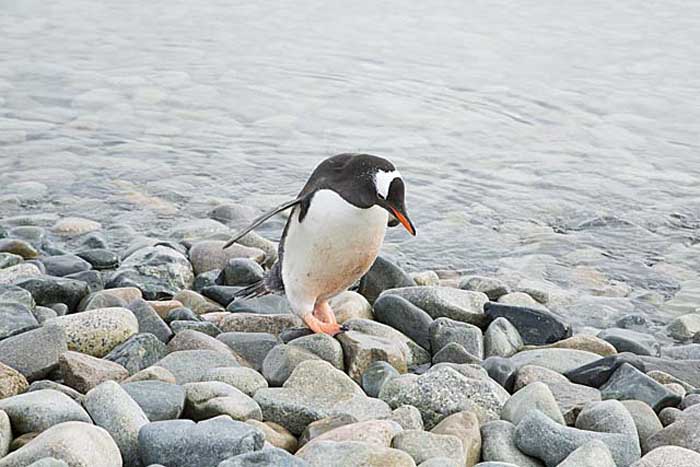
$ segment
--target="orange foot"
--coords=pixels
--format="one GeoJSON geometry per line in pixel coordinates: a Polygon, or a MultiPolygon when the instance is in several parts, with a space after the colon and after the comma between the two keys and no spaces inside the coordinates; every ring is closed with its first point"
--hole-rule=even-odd
{"type": "Polygon", "coordinates": [[[336,322],[328,323],[320,320],[310,313],[302,317],[302,318],[305,323],[313,332],[318,333],[324,333],[333,336],[345,329],[336,322]]]}

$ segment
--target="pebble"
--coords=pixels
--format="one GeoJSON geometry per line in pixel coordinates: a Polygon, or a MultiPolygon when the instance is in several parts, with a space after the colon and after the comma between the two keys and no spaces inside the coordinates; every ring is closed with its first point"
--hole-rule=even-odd
{"type": "Polygon", "coordinates": [[[603,399],[632,400],[640,400],[650,405],[657,413],[666,407],[676,407],[681,401],[681,397],[668,389],[629,364],[623,363],[610,377],[606,383],[600,388],[603,399]]]}
{"type": "Polygon", "coordinates": [[[298,444],[296,437],[283,427],[273,422],[264,422],[257,420],[251,419],[245,421],[245,423],[254,427],[261,431],[264,435],[266,444],[285,450],[291,453],[296,452],[298,444]]]}
{"type": "Polygon", "coordinates": [[[679,346],[669,347],[662,349],[662,354],[664,358],[668,358],[674,360],[700,360],[700,343],[692,343],[694,344],[683,345],[679,346]]]}
{"type": "Polygon", "coordinates": [[[451,342],[446,345],[433,356],[432,361],[433,364],[443,363],[445,362],[461,364],[468,363],[480,363],[481,359],[468,352],[464,347],[456,342],[451,342]]]}
{"type": "Polygon", "coordinates": [[[219,326],[223,332],[270,333],[268,334],[279,335],[284,329],[299,327],[303,326],[301,319],[295,315],[289,314],[278,314],[264,315],[249,313],[234,313],[224,318],[219,326]]]}
{"type": "Polygon", "coordinates": [[[565,376],[555,371],[536,365],[526,365],[519,368],[516,373],[514,383],[514,391],[518,391],[524,387],[534,382],[543,382],[547,384],[568,384],[569,382],[565,376]]]}
{"type": "Polygon", "coordinates": [[[264,466],[287,467],[309,467],[306,462],[290,454],[284,450],[276,448],[268,448],[260,451],[250,452],[233,457],[219,464],[218,467],[257,467],[264,466]]]}
{"type": "Polygon", "coordinates": [[[461,279],[459,286],[460,289],[485,293],[491,301],[496,301],[502,296],[510,293],[509,287],[504,283],[498,279],[480,276],[472,276],[461,279]]]}
{"type": "Polygon", "coordinates": [[[165,356],[167,352],[165,344],[152,334],[148,333],[142,333],[134,335],[124,342],[115,347],[104,359],[118,364],[122,366],[128,371],[130,375],[135,373],[154,364],[165,356]]]}
{"type": "Polygon", "coordinates": [[[235,203],[221,204],[210,210],[207,216],[224,224],[235,226],[235,228],[243,228],[254,220],[259,214],[256,209],[245,205],[235,203]]]}
{"type": "Polygon", "coordinates": [[[70,274],[65,276],[64,279],[69,279],[81,282],[83,282],[87,285],[89,293],[94,293],[100,291],[104,289],[104,280],[102,275],[99,271],[91,270],[70,274]]]}
{"type": "Polygon", "coordinates": [[[53,276],[61,277],[79,272],[90,270],[92,267],[90,263],[75,255],[69,254],[64,255],[50,256],[42,258],[41,261],[43,263],[46,270],[46,274],[53,276]]]}
{"type": "MultiPolygon", "coordinates": [[[[223,285],[230,286],[247,286],[263,279],[265,272],[259,263],[247,257],[231,257],[226,263],[222,271],[223,285]]],[[[249,249],[240,245],[235,245],[230,248],[237,248],[247,250],[249,249]]]]}
{"type": "Polygon", "coordinates": [[[556,467],[617,467],[607,446],[601,441],[595,440],[581,446],[574,451],[561,463],[556,467]]]}
{"type": "Polygon", "coordinates": [[[642,401],[633,400],[621,401],[631,416],[635,424],[637,431],[641,448],[643,453],[649,452],[650,450],[647,444],[649,438],[664,428],[656,414],[650,406],[642,401]]]}
{"type": "Polygon", "coordinates": [[[59,358],[67,349],[66,337],[62,328],[50,324],[46,324],[40,328],[26,332],[22,334],[4,339],[0,341],[0,361],[22,373],[30,382],[45,377],[53,370],[58,367],[59,358]],[[35,350],[41,348],[41,353],[35,350]]]}
{"type": "Polygon", "coordinates": [[[359,383],[362,379],[362,375],[369,366],[376,361],[385,361],[394,367],[398,373],[406,373],[408,369],[407,364],[407,349],[402,348],[400,344],[389,339],[370,335],[351,330],[340,334],[337,337],[342,346],[346,364],[346,370],[349,376],[359,383]]]}
{"type": "Polygon", "coordinates": [[[418,430],[423,430],[424,428],[422,417],[420,411],[416,408],[410,405],[403,405],[393,410],[388,419],[397,423],[405,430],[413,429],[418,430]]]}
{"type": "Polygon", "coordinates": [[[399,267],[384,257],[378,256],[370,269],[362,278],[359,285],[358,293],[365,297],[372,305],[379,295],[386,290],[412,286],[416,285],[413,279],[399,267]]]}
{"type": "Polygon", "coordinates": [[[217,339],[222,342],[235,352],[239,354],[249,362],[255,370],[261,371],[263,362],[270,350],[280,343],[280,340],[274,335],[262,332],[228,332],[218,335],[217,339]]]}
{"type": "Polygon", "coordinates": [[[19,256],[25,259],[31,259],[39,257],[39,252],[29,243],[23,240],[6,238],[4,239],[0,239],[0,253],[7,253],[19,256]]]}
{"type": "Polygon", "coordinates": [[[311,444],[321,441],[334,441],[338,442],[349,441],[355,441],[375,445],[381,447],[388,447],[392,444],[392,439],[403,430],[401,426],[395,422],[388,420],[366,420],[368,421],[350,423],[338,426],[317,435],[311,438],[297,454],[303,456],[303,450],[308,448],[311,444]]]}
{"type": "Polygon", "coordinates": [[[53,225],[52,230],[55,234],[62,236],[69,236],[73,237],[85,234],[99,230],[102,228],[101,224],[98,222],[83,218],[77,217],[66,217],[59,220],[53,225]]]}
{"type": "Polygon", "coordinates": [[[179,418],[183,411],[185,402],[185,391],[182,386],[177,385],[160,381],[150,380],[152,381],[138,381],[121,384],[123,389],[138,405],[150,422],[152,422],[179,418]]]}
{"type": "Polygon", "coordinates": [[[564,375],[572,382],[598,388],[607,382],[611,375],[623,364],[628,364],[640,370],[644,371],[645,365],[643,361],[633,353],[622,353],[615,355],[602,358],[565,372],[564,375]]]}
{"type": "Polygon", "coordinates": [[[0,302],[0,340],[39,327],[39,323],[30,309],[23,304],[17,303],[4,303],[0,302]]]}
{"type": "Polygon", "coordinates": [[[384,293],[402,297],[424,311],[434,319],[443,317],[479,326],[486,325],[486,317],[484,313],[484,306],[488,301],[488,297],[480,292],[475,292],[445,287],[405,287],[390,290],[384,293]]]}
{"type": "MultiPolygon", "coordinates": [[[[686,409],[681,417],[676,421],[667,426],[660,431],[648,438],[647,443],[648,449],[651,451],[658,447],[667,445],[678,446],[700,453],[700,436],[698,436],[698,426],[700,426],[700,411],[690,411],[686,409]]],[[[0,409],[2,409],[1,402],[0,409]]]]}
{"type": "Polygon", "coordinates": [[[195,314],[200,315],[207,313],[224,311],[224,308],[219,304],[191,290],[181,290],[172,298],[175,300],[183,304],[183,306],[193,311],[195,314]]]}
{"type": "Polygon", "coordinates": [[[663,371],[696,388],[700,387],[700,360],[691,360],[677,361],[667,358],[643,357],[640,357],[646,371],[663,371]]]}
{"type": "Polygon", "coordinates": [[[322,360],[318,356],[310,352],[303,348],[284,344],[277,344],[266,356],[262,365],[262,374],[271,386],[281,386],[289,377],[297,366],[302,362],[309,360],[322,360]]]}
{"type": "Polygon", "coordinates": [[[609,343],[597,337],[579,334],[543,347],[546,348],[566,348],[591,352],[604,357],[617,354],[617,350],[609,343]]]}
{"type": "Polygon", "coordinates": [[[167,347],[168,353],[193,350],[206,350],[218,352],[228,356],[232,356],[237,363],[236,367],[242,365],[248,366],[248,363],[240,356],[223,343],[211,336],[194,330],[185,330],[176,334],[174,338],[168,343],[167,347]]]}
{"type": "Polygon", "coordinates": [[[194,274],[190,262],[182,253],[163,245],[141,248],[124,259],[121,265],[111,277],[107,284],[107,288],[122,287],[135,287],[141,290],[144,298],[148,300],[155,300],[172,297],[179,291],[191,287],[194,280],[194,274]]]}
{"type": "Polygon", "coordinates": [[[17,370],[2,363],[0,363],[0,400],[17,395],[24,392],[28,389],[29,385],[26,378],[17,370]]]}
{"type": "Polygon", "coordinates": [[[461,441],[463,449],[462,456],[465,460],[467,465],[473,465],[477,463],[481,456],[481,448],[482,442],[480,430],[480,423],[478,418],[472,411],[463,411],[451,415],[445,418],[432,429],[430,433],[441,435],[451,435],[455,436],[461,441]]]}
{"type": "Polygon", "coordinates": [[[189,258],[197,274],[216,269],[220,270],[224,270],[229,260],[237,258],[246,258],[262,264],[265,260],[265,252],[258,248],[249,247],[238,244],[235,244],[224,250],[225,241],[213,240],[203,240],[193,244],[189,251],[189,258]]]}
{"type": "Polygon", "coordinates": [[[666,407],[659,412],[659,419],[664,427],[668,426],[680,419],[683,415],[682,411],[676,408],[672,407],[666,407]]]}
{"type": "Polygon", "coordinates": [[[173,384],[176,384],[175,376],[168,370],[157,365],[153,365],[138,372],[123,381],[127,383],[139,381],[160,381],[173,384]]]}
{"type": "Polygon", "coordinates": [[[437,273],[431,270],[426,271],[410,273],[410,277],[414,280],[415,284],[419,286],[434,286],[439,285],[440,279],[437,273]]]}
{"type": "Polygon", "coordinates": [[[640,460],[634,463],[631,467],[695,467],[700,466],[700,454],[691,450],[676,446],[661,446],[648,453],[640,460]]]}
{"type": "Polygon", "coordinates": [[[501,418],[510,422],[516,425],[529,413],[534,410],[538,410],[559,424],[566,425],[564,418],[560,410],[556,400],[548,386],[544,383],[540,382],[533,382],[516,392],[504,405],[501,414],[501,418]]]}
{"type": "Polygon", "coordinates": [[[214,284],[201,289],[200,293],[205,296],[224,306],[233,305],[234,300],[241,301],[241,298],[236,299],[235,295],[242,287],[225,286],[214,284]]]}
{"type": "Polygon", "coordinates": [[[167,315],[165,316],[164,321],[169,324],[175,321],[200,321],[204,319],[195,313],[191,309],[184,307],[179,307],[168,311],[167,315]]]}
{"type": "Polygon", "coordinates": [[[0,269],[0,285],[7,285],[16,284],[32,278],[39,277],[42,275],[42,271],[34,264],[28,263],[22,263],[16,265],[0,269]]]}
{"type": "Polygon", "coordinates": [[[260,407],[253,399],[234,387],[225,383],[216,381],[188,383],[183,386],[186,392],[185,409],[184,414],[187,419],[202,420],[225,414],[235,420],[244,421],[250,419],[262,420],[262,415],[260,407]]]}
{"type": "Polygon", "coordinates": [[[233,456],[261,449],[264,442],[264,436],[259,430],[244,423],[232,420],[229,416],[220,416],[196,423],[190,420],[174,420],[153,422],[146,425],[139,431],[139,452],[144,465],[161,464],[170,467],[213,466],[233,456]]]}
{"type": "Polygon", "coordinates": [[[362,319],[354,319],[344,323],[349,329],[364,334],[387,339],[405,349],[406,355],[406,363],[409,369],[422,365],[431,361],[430,353],[425,350],[411,339],[393,328],[384,324],[375,321],[362,319]]]}
{"type": "Polygon", "coordinates": [[[79,421],[91,423],[91,419],[81,406],[68,396],[61,392],[49,389],[28,392],[5,399],[0,400],[0,411],[4,411],[10,417],[14,435],[36,432],[41,432],[57,424],[68,421],[79,421]]]}
{"type": "Polygon", "coordinates": [[[222,368],[213,368],[207,371],[202,377],[202,381],[219,381],[230,385],[236,388],[252,398],[259,389],[269,387],[266,379],[259,373],[251,368],[241,367],[224,367],[222,368]]]}
{"type": "Polygon", "coordinates": [[[531,345],[544,345],[556,342],[571,336],[571,326],[560,318],[554,314],[545,309],[538,309],[529,307],[515,306],[491,302],[484,305],[484,311],[488,320],[492,321],[500,317],[507,319],[518,331],[524,344],[531,345]]]}
{"type": "Polygon", "coordinates": [[[509,357],[522,350],[524,343],[517,329],[506,318],[500,317],[492,321],[489,325],[483,337],[485,357],[509,357]]]}
{"type": "MultiPolygon", "coordinates": [[[[36,466],[38,461],[51,457],[63,461],[69,466],[84,467],[94,466],[107,467],[122,467],[122,461],[119,449],[115,442],[106,430],[88,422],[74,421],[65,422],[53,426],[44,431],[23,447],[0,460],[0,467],[22,467],[30,465],[36,466]]],[[[58,464],[48,464],[54,466],[58,464]]]]}
{"type": "Polygon", "coordinates": [[[125,464],[131,466],[138,466],[142,465],[139,458],[138,449],[138,435],[140,428],[150,422],[140,407],[119,384],[112,381],[107,381],[97,386],[86,394],[83,405],[96,425],[105,429],[115,441],[121,453],[125,464]]]}
{"type": "Polygon", "coordinates": [[[4,252],[0,252],[0,270],[8,268],[22,263],[23,259],[21,256],[11,253],[4,252]]]}
{"type": "Polygon", "coordinates": [[[299,437],[299,446],[300,448],[313,440],[326,433],[347,425],[355,424],[359,421],[354,416],[347,414],[335,414],[309,423],[302,433],[299,437]]]}
{"type": "Polygon", "coordinates": [[[139,332],[152,334],[162,342],[166,343],[173,337],[173,332],[164,320],[158,315],[150,304],[141,298],[138,298],[128,304],[128,309],[133,313],[137,320],[139,332]]]}
{"type": "Polygon", "coordinates": [[[614,346],[618,352],[630,352],[639,355],[660,356],[660,346],[657,340],[651,335],[627,329],[615,328],[610,328],[602,331],[598,334],[598,337],[608,342],[614,346]]]}
{"type": "Polygon", "coordinates": [[[366,319],[370,320],[374,319],[372,306],[365,297],[354,291],[345,291],[334,297],[329,301],[329,305],[334,312],[338,323],[342,324],[352,319],[366,319]]]}
{"type": "Polygon", "coordinates": [[[683,341],[692,339],[696,334],[700,332],[700,313],[690,313],[676,318],[669,323],[667,329],[670,336],[678,340],[683,341]]]}
{"type": "MultiPolygon", "coordinates": [[[[78,311],[83,311],[87,309],[91,302],[100,303],[100,301],[104,301],[104,303],[109,303],[110,299],[116,299],[116,303],[122,303],[129,304],[142,298],[142,293],[138,288],[132,287],[124,287],[120,288],[113,288],[101,290],[93,293],[85,297],[78,307],[78,311]]],[[[95,306],[91,306],[91,308],[96,308],[95,306]]]]}
{"type": "Polygon", "coordinates": [[[95,270],[108,270],[117,268],[120,263],[120,259],[118,255],[112,251],[104,248],[92,248],[94,249],[83,250],[77,253],[77,256],[88,262],[95,270]]]}
{"type": "Polygon", "coordinates": [[[380,447],[370,444],[352,441],[337,442],[331,441],[320,441],[312,444],[298,456],[312,467],[337,467],[341,466],[354,467],[415,467],[415,463],[408,453],[387,447],[380,447]]]}
{"type": "Polygon", "coordinates": [[[192,382],[199,382],[206,373],[212,368],[227,367],[236,367],[241,366],[233,355],[211,350],[181,350],[169,354],[159,361],[157,365],[170,371],[175,377],[177,384],[184,384],[192,382]]]}
{"type": "Polygon", "coordinates": [[[639,438],[634,420],[628,410],[621,402],[614,400],[606,400],[591,403],[586,406],[577,417],[575,425],[578,429],[597,432],[608,433],[617,433],[625,435],[629,438],[631,444],[635,444],[639,448],[638,440],[639,438]]]}
{"type": "Polygon", "coordinates": [[[334,338],[325,334],[310,334],[310,335],[299,337],[289,342],[290,345],[302,348],[316,355],[320,358],[330,363],[335,367],[342,370],[344,369],[344,356],[341,344],[334,338]]]}
{"type": "Polygon", "coordinates": [[[499,418],[503,406],[510,396],[502,387],[488,377],[484,377],[480,379],[467,377],[453,368],[441,365],[432,368],[421,376],[411,374],[399,376],[390,380],[384,384],[378,397],[385,401],[393,408],[405,405],[413,405],[421,412],[426,428],[430,429],[447,416],[460,411],[472,409],[476,410],[482,420],[491,420],[499,418]]]}
{"type": "Polygon", "coordinates": [[[463,448],[461,440],[454,435],[442,435],[420,430],[407,430],[396,434],[392,442],[392,447],[408,453],[414,460],[418,464],[435,457],[445,457],[457,460],[463,460],[463,448]]]}
{"type": "Polygon", "coordinates": [[[419,345],[428,351],[431,349],[430,332],[430,327],[433,322],[433,318],[427,313],[404,298],[390,294],[383,294],[374,302],[373,313],[375,319],[398,330],[412,339],[419,345]]]}
{"type": "Polygon", "coordinates": [[[222,270],[215,269],[202,273],[196,275],[192,289],[198,292],[224,306],[228,305],[234,297],[230,297],[229,301],[220,301],[218,296],[211,296],[207,293],[204,293],[205,289],[208,289],[212,287],[217,287],[230,288],[227,286],[219,286],[217,283],[222,270]]]}
{"type": "Polygon", "coordinates": [[[559,373],[564,373],[600,359],[599,355],[589,352],[570,349],[561,349],[554,348],[550,349],[539,349],[522,351],[510,357],[511,362],[518,368],[527,365],[535,365],[550,369],[559,373]]]}
{"type": "Polygon", "coordinates": [[[246,300],[239,299],[234,301],[227,306],[227,311],[234,313],[245,313],[262,314],[275,315],[280,314],[287,315],[291,313],[289,304],[283,295],[271,294],[246,300]]]}
{"type": "Polygon", "coordinates": [[[436,318],[430,326],[429,333],[431,346],[434,356],[446,346],[452,344],[458,344],[478,360],[482,359],[484,354],[483,341],[481,331],[478,327],[466,323],[453,320],[449,318],[436,318]]]}
{"type": "Polygon", "coordinates": [[[490,378],[497,382],[500,385],[509,392],[513,392],[517,370],[509,359],[501,357],[490,357],[481,362],[482,367],[486,370],[490,378]]]}
{"type": "Polygon", "coordinates": [[[39,324],[41,324],[50,319],[55,318],[59,315],[51,308],[41,306],[37,306],[34,311],[34,315],[39,324]]]}
{"type": "Polygon", "coordinates": [[[101,359],[77,352],[67,351],[59,357],[59,369],[65,384],[70,387],[82,393],[84,393],[103,382],[109,380],[120,381],[128,377],[129,373],[124,367],[116,363],[101,359]]]}
{"type": "Polygon", "coordinates": [[[399,375],[399,372],[391,365],[385,361],[379,360],[370,364],[363,373],[361,379],[361,385],[366,394],[370,397],[377,398],[382,387],[387,381],[399,375]]]}
{"type": "Polygon", "coordinates": [[[577,418],[582,409],[591,403],[600,401],[602,398],[600,391],[595,388],[566,382],[564,383],[546,383],[550,389],[559,407],[567,425],[572,426],[577,418]]]}
{"type": "Polygon", "coordinates": [[[67,305],[70,310],[76,310],[79,303],[90,291],[86,282],[65,278],[59,278],[47,276],[41,276],[24,280],[15,284],[30,292],[37,305],[48,306],[55,303],[63,303],[67,305]]]}
{"type": "Polygon", "coordinates": [[[515,426],[510,422],[503,420],[495,420],[481,426],[482,451],[482,460],[490,462],[498,462],[515,465],[521,467],[542,467],[543,465],[541,461],[525,454],[519,450],[514,441],[515,431],[515,426]]]}
{"type": "Polygon", "coordinates": [[[183,304],[176,300],[158,300],[154,301],[152,300],[147,302],[151,305],[158,315],[162,318],[166,317],[170,311],[175,310],[173,309],[183,308],[183,304]]]}
{"type": "Polygon", "coordinates": [[[218,336],[222,331],[214,323],[206,321],[186,320],[175,320],[170,323],[171,330],[176,334],[178,334],[184,331],[195,331],[213,337],[218,336]]]}
{"type": "Polygon", "coordinates": [[[47,321],[46,325],[55,325],[62,328],[66,336],[68,348],[83,353],[97,357],[103,357],[118,345],[124,342],[130,337],[138,332],[138,321],[132,312],[125,308],[114,307],[91,310],[59,317],[47,321]]]}
{"type": "Polygon", "coordinates": [[[387,417],[391,410],[385,402],[367,397],[362,390],[350,377],[327,362],[320,360],[309,360],[299,364],[282,388],[263,388],[256,392],[255,399],[262,409],[264,420],[278,423],[297,435],[303,432],[304,428],[313,421],[332,415],[345,413],[353,416],[359,421],[375,418],[387,417]]]}

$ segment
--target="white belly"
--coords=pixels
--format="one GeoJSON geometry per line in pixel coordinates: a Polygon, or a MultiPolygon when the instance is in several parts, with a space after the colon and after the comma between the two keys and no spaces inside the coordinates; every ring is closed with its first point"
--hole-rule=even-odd
{"type": "Polygon", "coordinates": [[[282,265],[282,274],[287,297],[295,312],[302,315],[311,312],[315,303],[332,297],[345,290],[369,270],[380,250],[386,230],[388,218],[388,212],[377,205],[367,209],[356,208],[331,190],[320,190],[314,196],[303,222],[298,223],[298,207],[293,210],[284,245],[284,255],[282,265]]]}

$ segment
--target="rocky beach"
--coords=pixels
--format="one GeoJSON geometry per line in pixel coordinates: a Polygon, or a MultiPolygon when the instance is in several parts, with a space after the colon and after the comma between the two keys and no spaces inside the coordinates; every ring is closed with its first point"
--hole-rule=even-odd
{"type": "Polygon", "coordinates": [[[679,315],[664,326],[668,340],[661,341],[644,329],[644,317],[630,314],[605,330],[573,329],[565,313],[552,311],[549,291],[483,275],[464,275],[447,271],[408,271],[382,256],[357,286],[333,299],[332,307],[349,330],[334,337],[310,334],[280,295],[233,301],[234,292],[258,279],[276,258],[276,243],[254,232],[226,251],[221,248],[227,238],[253,214],[248,207],[229,203],[213,207],[205,218],[182,221],[161,239],[139,235],[127,225],[105,225],[86,218],[36,214],[0,219],[0,467],[43,466],[137,466],[195,467],[272,466],[687,467],[700,466],[700,330],[700,312],[679,315]],[[114,248],[115,235],[126,246],[114,248]]]}

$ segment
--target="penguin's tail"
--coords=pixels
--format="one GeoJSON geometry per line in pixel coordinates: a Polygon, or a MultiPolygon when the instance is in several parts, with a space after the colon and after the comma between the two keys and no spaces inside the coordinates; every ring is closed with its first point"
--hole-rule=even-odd
{"type": "Polygon", "coordinates": [[[234,293],[234,300],[246,300],[255,298],[267,295],[273,292],[268,289],[264,279],[262,279],[234,293]]]}

